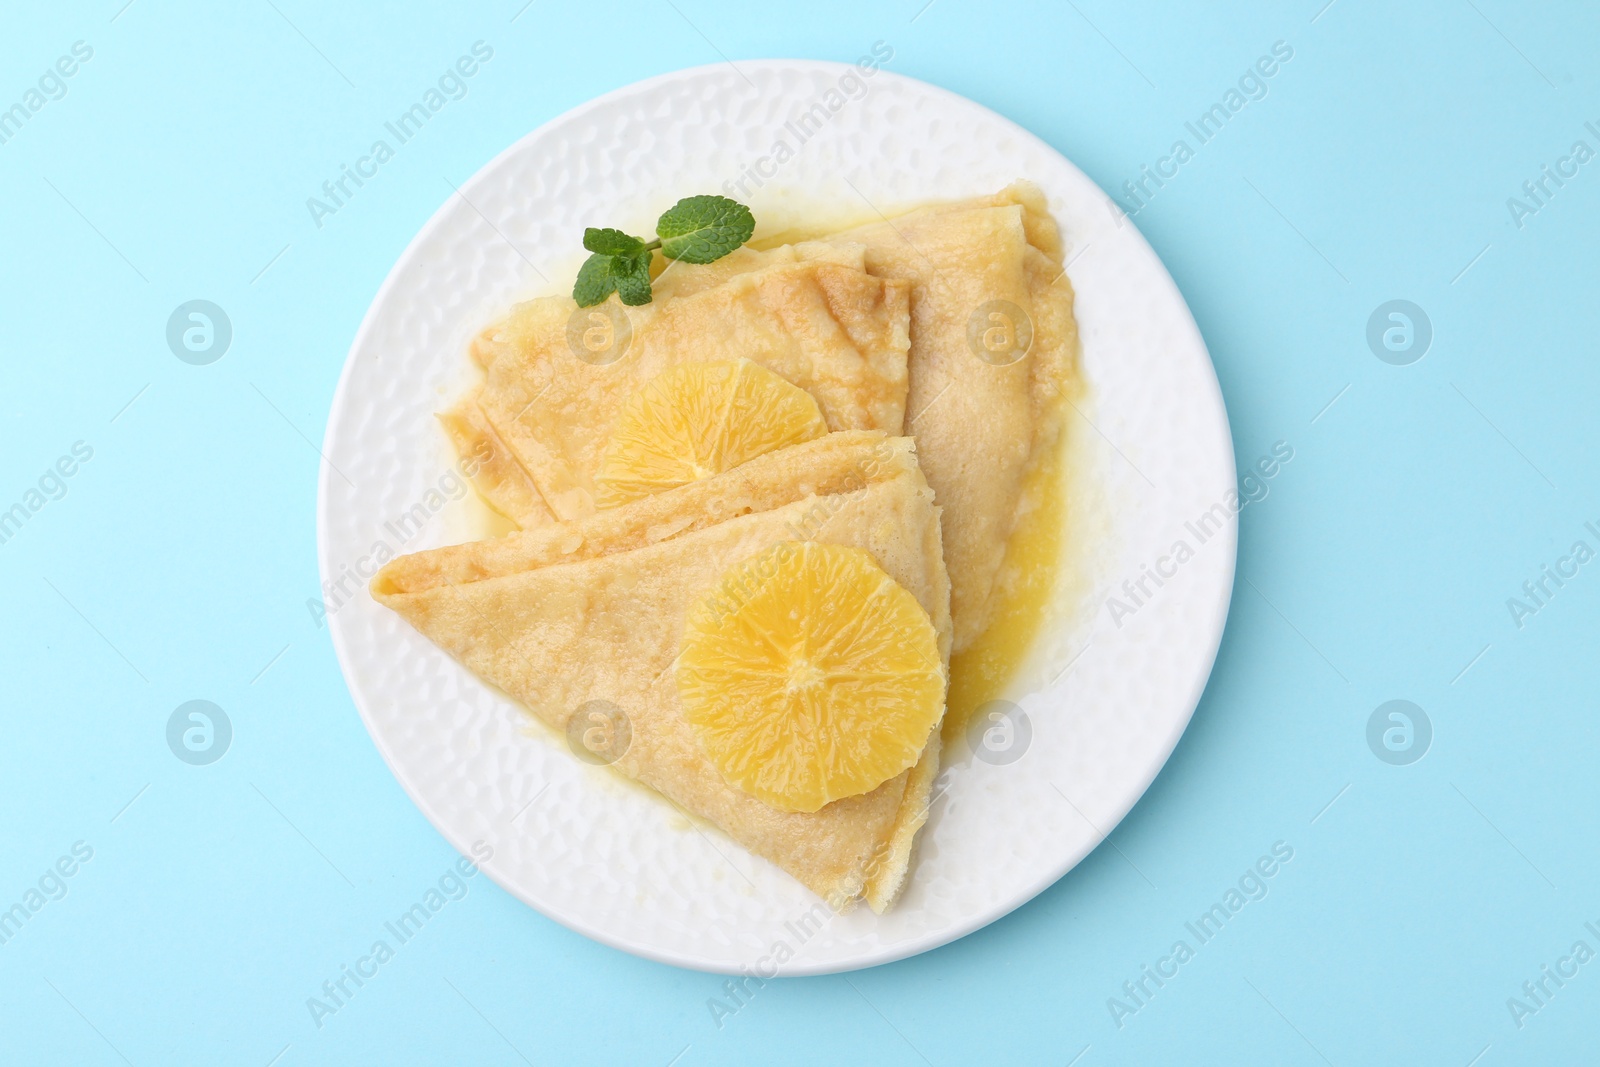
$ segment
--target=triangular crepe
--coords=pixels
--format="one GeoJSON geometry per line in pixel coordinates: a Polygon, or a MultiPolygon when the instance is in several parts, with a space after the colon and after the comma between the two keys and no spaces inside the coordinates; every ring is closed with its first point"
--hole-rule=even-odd
{"type": "Polygon", "coordinates": [[[955,652],[967,647],[988,625],[995,606],[991,598],[1018,515],[1029,505],[1022,492],[1030,470],[1059,439],[1064,394],[1071,389],[1077,346],[1072,287],[1062,268],[1059,232],[1037,187],[1021,182],[991,197],[940,204],[831,237],[846,248],[864,244],[869,272],[913,286],[906,433],[916,438],[921,465],[943,512],[944,550],[951,581],[955,652]],[[1014,363],[982,358],[974,346],[1001,302],[1020,308],[1032,329],[1032,345],[1014,363]]]}
{"type": "Polygon", "coordinates": [[[917,765],[865,795],[838,800],[813,813],[782,812],[729,786],[699,747],[679,705],[674,669],[688,612],[714,594],[725,571],[782,541],[811,540],[866,549],[886,572],[914,595],[933,621],[947,663],[950,631],[949,586],[941,552],[940,519],[909,439],[862,431],[835,433],[760,457],[730,471],[580,519],[393,560],[372,582],[373,595],[480,676],[519,700],[551,726],[564,732],[575,709],[592,700],[610,701],[629,716],[632,742],[613,766],[720,827],[742,846],[776,863],[839,909],[861,896],[880,911],[892,901],[904,880],[914,835],[926,819],[929,790],[939,765],[937,728],[917,765]]]}
{"type": "Polygon", "coordinates": [[[899,434],[904,422],[909,311],[908,285],[865,274],[861,247],[818,244],[766,253],[742,252],[702,268],[667,266],[653,303],[626,310],[615,300],[583,314],[627,316],[630,338],[614,362],[592,362],[576,357],[567,337],[577,306],[568,298],[544,298],[519,305],[507,321],[487,331],[474,343],[474,355],[486,369],[486,382],[444,420],[460,453],[483,448],[495,458],[480,470],[477,486],[491,505],[525,528],[550,519],[575,519],[594,513],[595,478],[617,416],[625,402],[648,380],[684,362],[745,359],[757,362],[813,395],[830,430],[877,429],[899,434]]]}

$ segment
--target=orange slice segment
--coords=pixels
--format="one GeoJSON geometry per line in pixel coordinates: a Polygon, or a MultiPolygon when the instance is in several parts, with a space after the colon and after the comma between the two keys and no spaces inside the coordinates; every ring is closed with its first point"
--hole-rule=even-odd
{"type": "Polygon", "coordinates": [[[862,549],[808,542],[783,542],[731,569],[689,617],[676,677],[681,704],[702,748],[731,785],[783,811],[812,812],[837,799],[868,792],[916,764],[943,712],[946,681],[933,622],[912,594],[897,583],[862,549]]]}

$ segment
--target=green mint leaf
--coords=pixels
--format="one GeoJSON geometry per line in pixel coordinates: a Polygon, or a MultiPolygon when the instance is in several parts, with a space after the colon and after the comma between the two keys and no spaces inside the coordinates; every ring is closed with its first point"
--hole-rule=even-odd
{"type": "Polygon", "coordinates": [[[703,195],[683,199],[661,216],[657,228],[663,255],[668,258],[694,264],[710,263],[730,253],[748,241],[753,233],[755,221],[748,207],[728,198],[715,195],[703,195]]]}
{"type": "Polygon", "coordinates": [[[603,302],[614,291],[618,289],[616,269],[617,257],[597,252],[588,258],[579,271],[572,292],[573,297],[580,307],[589,307],[603,302]]]}
{"type": "Polygon", "coordinates": [[[650,303],[653,297],[649,270],[650,256],[647,251],[637,256],[626,259],[618,258],[615,286],[622,304],[630,306],[638,306],[650,303]]]}
{"type": "Polygon", "coordinates": [[[586,250],[595,253],[617,256],[633,256],[645,249],[645,241],[613,228],[591,228],[585,228],[583,243],[586,250]]]}
{"type": "Polygon", "coordinates": [[[592,254],[579,271],[573,290],[573,297],[580,307],[588,307],[604,302],[612,292],[617,292],[623,303],[630,306],[648,304],[652,298],[650,278],[650,252],[642,251],[634,255],[609,255],[601,253],[592,254]]]}

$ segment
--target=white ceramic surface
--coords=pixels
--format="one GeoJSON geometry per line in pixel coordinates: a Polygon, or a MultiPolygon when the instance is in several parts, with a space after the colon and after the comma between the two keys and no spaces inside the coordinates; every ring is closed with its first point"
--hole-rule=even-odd
{"type": "Polygon", "coordinates": [[[988,193],[1022,176],[1041,184],[1066,235],[1091,401],[1074,416],[1073,441],[1106,517],[1092,546],[1078,548],[1094,587],[1082,596],[1087,609],[1041,643],[1060,678],[1040,691],[1018,696],[1032,732],[1021,758],[999,766],[952,751],[903,899],[882,918],[864,908],[820,923],[820,901],[782,872],[604,769],[579,764],[563,743],[364,594],[328,597],[330,631],[353,698],[377,746],[410,796],[455,848],[492,844],[491,878],[539,911],[596,940],[656,960],[713,971],[800,975],[853,969],[910,956],[964,936],[1023,904],[1072,868],[1122,819],[1163,765],[1198,703],[1220,641],[1235,572],[1236,524],[1231,515],[1203,544],[1185,525],[1221,503],[1236,486],[1230,433],[1214,370],[1187,307],[1151,248],[1090,180],[1040,139],[963,97],[881,70],[866,79],[853,67],[815,61],[740,61],[677,72],[616,90],[525,136],[453,193],[401,256],[369,310],[349,355],[328,422],[319,503],[319,556],[325,581],[372,570],[373,551],[407,552],[463,539],[452,503],[416,530],[400,516],[433,514],[431,489],[455,487],[434,416],[461,387],[467,338],[517,299],[565,288],[583,254],[578,242],[584,225],[617,225],[642,234],[677,197],[716,190],[748,200],[761,220],[832,202],[863,218],[929,199],[988,193]],[[1131,613],[1114,620],[1104,601],[1182,540],[1196,553],[1131,613]]]}

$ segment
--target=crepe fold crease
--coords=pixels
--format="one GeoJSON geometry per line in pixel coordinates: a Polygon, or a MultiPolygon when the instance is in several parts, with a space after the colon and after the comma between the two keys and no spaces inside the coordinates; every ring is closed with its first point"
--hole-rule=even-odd
{"type": "Polygon", "coordinates": [[[916,765],[867,793],[835,801],[812,813],[782,812],[730,786],[700,748],[680,707],[674,671],[689,611],[715,594],[725,572],[777,543],[802,539],[861,548],[917,599],[935,625],[946,669],[950,645],[949,582],[942,555],[940,516],[909,439],[872,431],[844,431],[768,454],[719,475],[570,521],[555,522],[495,539],[418,553],[389,562],[372,581],[372,595],[479,676],[510,694],[557,731],[564,731],[576,709],[592,700],[608,700],[630,718],[631,742],[612,767],[658,791],[683,810],[717,825],[744,848],[767,858],[841,910],[862,897],[878,912],[892,903],[904,882],[914,839],[924,822],[940,758],[937,725],[916,765]]]}

